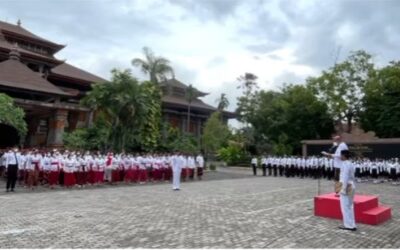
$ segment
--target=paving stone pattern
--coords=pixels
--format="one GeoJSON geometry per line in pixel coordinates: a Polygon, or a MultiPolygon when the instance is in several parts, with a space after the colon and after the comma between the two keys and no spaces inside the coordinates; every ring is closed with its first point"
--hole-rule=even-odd
{"type": "MultiPolygon", "coordinates": [[[[358,193],[379,195],[381,202],[392,207],[393,219],[379,226],[359,225],[358,232],[349,232],[338,230],[341,221],[313,217],[313,199],[317,191],[317,181],[308,179],[288,179],[280,177],[252,177],[249,171],[221,169],[217,172],[208,172],[205,180],[182,184],[182,191],[173,192],[170,184],[123,186],[108,188],[103,187],[80,190],[65,190],[34,192],[27,192],[20,189],[13,194],[0,193],[0,248],[198,248],[400,248],[400,186],[364,183],[358,184],[358,193]]],[[[330,192],[333,188],[333,183],[321,180],[321,192],[330,192]]]]}

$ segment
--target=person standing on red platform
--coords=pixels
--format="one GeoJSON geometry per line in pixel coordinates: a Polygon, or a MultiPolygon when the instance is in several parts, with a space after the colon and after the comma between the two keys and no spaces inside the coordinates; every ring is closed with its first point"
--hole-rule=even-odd
{"type": "Polygon", "coordinates": [[[333,137],[333,149],[336,148],[334,153],[330,153],[323,151],[322,154],[328,157],[333,158],[334,176],[335,185],[335,189],[338,184],[340,173],[341,166],[342,162],[341,157],[341,151],[345,150],[349,150],[347,144],[343,141],[341,136],[338,135],[333,137]]]}
{"type": "Polygon", "coordinates": [[[340,203],[343,220],[343,226],[338,227],[343,230],[357,231],[357,228],[355,223],[354,208],[354,200],[353,202],[355,191],[355,169],[353,164],[349,160],[350,156],[350,152],[347,150],[341,150],[341,161],[342,159],[339,181],[339,185],[340,203]]]}

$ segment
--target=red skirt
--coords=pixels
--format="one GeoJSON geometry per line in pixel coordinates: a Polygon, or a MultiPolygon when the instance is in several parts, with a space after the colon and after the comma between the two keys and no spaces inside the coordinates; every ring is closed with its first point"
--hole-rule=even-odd
{"type": "Polygon", "coordinates": [[[50,171],[48,177],[48,181],[49,185],[57,185],[58,183],[59,175],[59,171],[50,171]]]}
{"type": "Polygon", "coordinates": [[[76,172],[75,171],[76,183],[79,185],[85,185],[86,183],[86,172],[80,171],[76,172]]]}
{"type": "Polygon", "coordinates": [[[160,181],[162,176],[162,174],[161,169],[153,169],[152,171],[153,179],[156,181],[160,181]]]}
{"type": "Polygon", "coordinates": [[[182,168],[181,174],[181,178],[185,179],[187,175],[187,168],[182,168]]]}
{"type": "Polygon", "coordinates": [[[98,183],[103,183],[104,181],[104,171],[94,171],[93,174],[95,177],[95,182],[98,183]]]}
{"type": "Polygon", "coordinates": [[[120,172],[117,168],[117,170],[112,170],[112,182],[119,182],[120,180],[120,172]]]}
{"type": "Polygon", "coordinates": [[[197,167],[197,176],[202,176],[203,174],[203,168],[201,167],[197,167]]]}
{"type": "Polygon", "coordinates": [[[140,170],[136,167],[135,166],[132,170],[132,181],[134,182],[138,182],[139,178],[139,176],[140,170]]]}
{"type": "Polygon", "coordinates": [[[76,184],[76,180],[75,175],[74,173],[70,173],[64,172],[64,184],[66,187],[70,187],[75,185],[76,184]]]}
{"type": "Polygon", "coordinates": [[[130,168],[126,170],[125,171],[124,181],[126,182],[132,182],[133,180],[133,170],[134,169],[130,168]]]}
{"type": "Polygon", "coordinates": [[[90,184],[92,184],[96,183],[96,172],[92,170],[89,170],[87,173],[87,182],[90,184]]]}
{"type": "Polygon", "coordinates": [[[140,169],[139,172],[139,181],[142,182],[146,182],[148,179],[147,169],[140,169]]]}
{"type": "Polygon", "coordinates": [[[164,180],[169,181],[171,180],[172,172],[172,168],[168,167],[169,168],[165,168],[164,171],[164,180]]]}
{"type": "Polygon", "coordinates": [[[194,169],[190,168],[188,170],[188,174],[190,178],[193,178],[194,176],[194,169]]]}

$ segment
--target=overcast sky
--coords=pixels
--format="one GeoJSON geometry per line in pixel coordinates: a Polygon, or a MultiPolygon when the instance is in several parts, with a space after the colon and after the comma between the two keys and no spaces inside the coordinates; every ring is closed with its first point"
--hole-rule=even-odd
{"type": "MultiPolygon", "coordinates": [[[[132,68],[130,62],[132,58],[141,57],[142,46],[148,46],[157,54],[168,58],[176,72],[176,78],[186,83],[191,83],[200,90],[212,93],[204,99],[207,103],[214,105],[217,97],[222,93],[227,93],[231,103],[230,110],[234,110],[238,94],[236,78],[246,72],[251,72],[257,75],[262,89],[277,89],[284,83],[303,83],[307,76],[314,75],[332,65],[338,55],[339,61],[347,56],[349,51],[363,49],[374,55],[375,64],[382,65],[392,60],[400,60],[400,1],[381,0],[377,1],[350,1],[328,0],[311,1],[211,0],[0,0],[0,20],[16,23],[17,19],[21,19],[22,26],[36,34],[60,44],[68,46],[56,55],[60,59],[65,59],[70,63],[108,79],[112,68],[132,68]]],[[[133,70],[134,75],[141,79],[146,77],[137,70],[133,70]]]]}

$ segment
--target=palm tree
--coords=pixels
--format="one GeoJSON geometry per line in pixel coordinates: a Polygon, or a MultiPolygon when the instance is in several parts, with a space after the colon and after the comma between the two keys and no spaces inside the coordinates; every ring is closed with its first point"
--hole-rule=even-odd
{"type": "Polygon", "coordinates": [[[227,98],[225,93],[221,93],[221,95],[216,101],[217,104],[218,102],[218,106],[217,107],[218,111],[222,111],[226,109],[229,105],[230,104],[228,98],[227,98]]]}
{"type": "Polygon", "coordinates": [[[163,57],[159,56],[155,56],[153,52],[147,47],[143,47],[143,53],[146,59],[137,58],[133,59],[131,63],[135,67],[139,67],[143,73],[148,74],[150,78],[150,81],[156,84],[161,81],[166,79],[166,75],[169,74],[174,78],[174,71],[170,65],[170,61],[163,57]]]}
{"type": "Polygon", "coordinates": [[[188,102],[188,106],[187,121],[187,132],[190,133],[190,124],[191,106],[192,102],[197,96],[197,90],[191,85],[193,84],[189,84],[188,88],[186,90],[185,97],[188,102]]]}

